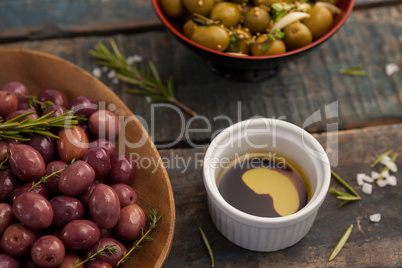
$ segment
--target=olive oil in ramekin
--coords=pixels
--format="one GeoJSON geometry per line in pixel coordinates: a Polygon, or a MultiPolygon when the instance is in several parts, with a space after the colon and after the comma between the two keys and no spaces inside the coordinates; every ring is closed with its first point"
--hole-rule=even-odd
{"type": "Polygon", "coordinates": [[[219,191],[223,198],[232,206],[246,213],[257,216],[266,217],[278,217],[290,215],[298,211],[306,205],[309,199],[309,185],[308,180],[304,172],[298,164],[289,158],[275,152],[259,151],[236,156],[220,173],[217,182],[219,191]]]}

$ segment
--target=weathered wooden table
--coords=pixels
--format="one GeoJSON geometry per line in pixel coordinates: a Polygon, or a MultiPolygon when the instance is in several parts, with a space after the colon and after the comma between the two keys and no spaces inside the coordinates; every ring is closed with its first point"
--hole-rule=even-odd
{"type": "MultiPolygon", "coordinates": [[[[356,184],[356,173],[371,173],[370,163],[377,155],[391,148],[402,155],[402,76],[400,71],[390,76],[385,73],[385,64],[394,63],[402,68],[402,1],[357,0],[353,13],[339,32],[319,48],[287,65],[283,66],[276,77],[257,83],[240,83],[227,80],[209,71],[204,60],[183,47],[163,28],[152,9],[150,1],[97,0],[85,1],[16,0],[0,2],[0,48],[25,48],[38,50],[62,57],[91,72],[97,65],[87,52],[99,41],[107,42],[112,37],[126,56],[141,55],[145,62],[150,60],[154,62],[164,80],[173,77],[177,98],[213,123],[209,130],[186,137],[180,137],[182,127],[206,128],[205,121],[186,116],[183,122],[174,109],[151,106],[145,98],[125,92],[122,84],[115,84],[104,74],[100,79],[117,94],[137,116],[142,117],[149,126],[149,131],[163,158],[189,160],[187,168],[180,164],[167,167],[171,180],[176,202],[177,216],[174,242],[165,267],[208,267],[209,259],[196,227],[201,226],[207,234],[215,255],[216,267],[270,267],[311,266],[393,267],[402,266],[402,171],[397,171],[398,187],[374,188],[372,196],[363,194],[356,184]],[[304,127],[316,136],[329,153],[335,144],[339,145],[338,164],[332,168],[363,195],[362,200],[338,209],[339,201],[332,195],[328,195],[309,234],[293,247],[273,253],[259,253],[242,249],[227,241],[217,230],[209,218],[199,159],[206,148],[193,148],[194,143],[206,147],[217,132],[233,123],[255,116],[280,117],[301,127],[310,115],[317,111],[324,112],[326,106],[336,102],[338,114],[334,119],[324,119],[304,127]],[[340,237],[350,224],[356,226],[346,247],[333,262],[327,262],[328,257],[340,237]],[[368,76],[356,77],[341,75],[339,69],[363,63],[368,76]],[[378,223],[369,222],[369,215],[380,212],[383,219],[378,223]],[[339,132],[327,132],[328,123],[338,123],[339,132]],[[217,116],[225,116],[232,120],[215,120],[217,116]]],[[[332,187],[342,188],[334,181],[332,187]]],[[[398,158],[397,163],[402,168],[402,161],[398,158]]]]}

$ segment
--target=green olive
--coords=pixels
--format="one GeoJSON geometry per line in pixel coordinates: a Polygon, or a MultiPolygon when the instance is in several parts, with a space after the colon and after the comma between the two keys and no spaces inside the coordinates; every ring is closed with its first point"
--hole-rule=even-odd
{"type": "Polygon", "coordinates": [[[259,5],[267,5],[265,6],[271,7],[272,4],[275,3],[281,2],[281,0],[253,0],[254,5],[258,6],[259,5]]]}
{"type": "Polygon", "coordinates": [[[234,39],[236,39],[233,46],[232,43],[230,47],[229,47],[228,51],[232,52],[236,52],[242,54],[249,54],[250,48],[250,40],[252,36],[251,36],[250,32],[248,32],[243,29],[236,29],[235,31],[238,37],[234,39]]]}
{"type": "Polygon", "coordinates": [[[215,1],[213,0],[182,0],[183,3],[186,9],[191,13],[196,13],[204,16],[208,16],[212,9],[215,4],[215,1]]]}
{"type": "Polygon", "coordinates": [[[285,27],[283,31],[284,33],[284,41],[288,50],[292,50],[300,48],[305,46],[311,43],[313,38],[312,39],[312,34],[307,26],[302,23],[298,21],[292,23],[285,27]]]}
{"type": "Polygon", "coordinates": [[[223,51],[227,49],[230,43],[229,34],[222,28],[218,26],[214,25],[212,26],[199,26],[195,28],[191,37],[191,40],[201,45],[214,50],[223,51]]]}
{"type": "Polygon", "coordinates": [[[183,26],[183,32],[186,37],[191,38],[191,34],[192,35],[194,30],[197,26],[197,24],[191,19],[187,21],[183,26]]]}
{"type": "Polygon", "coordinates": [[[319,38],[328,32],[331,26],[333,21],[333,17],[331,13],[327,8],[318,6],[313,6],[308,12],[310,15],[310,17],[305,19],[302,21],[310,30],[313,36],[314,41],[315,40],[319,38]]]}
{"type": "Polygon", "coordinates": [[[210,18],[215,21],[218,20],[225,26],[229,28],[231,27],[235,27],[239,22],[241,17],[241,12],[237,4],[233,3],[225,2],[220,2],[214,6],[210,14],[210,18]]]}
{"type": "Polygon", "coordinates": [[[271,18],[270,17],[269,13],[264,9],[260,7],[254,7],[249,10],[246,14],[244,20],[244,26],[249,29],[252,33],[261,33],[265,32],[269,24],[271,18]]]}
{"type": "Polygon", "coordinates": [[[160,0],[161,6],[164,12],[171,18],[176,18],[180,17],[185,14],[185,9],[183,5],[181,0],[160,0]]]}
{"type": "Polygon", "coordinates": [[[286,52],[286,48],[285,43],[281,40],[276,40],[272,42],[268,43],[264,42],[267,40],[267,35],[265,34],[261,35],[251,47],[251,54],[255,56],[263,56],[281,54],[286,52]]]}

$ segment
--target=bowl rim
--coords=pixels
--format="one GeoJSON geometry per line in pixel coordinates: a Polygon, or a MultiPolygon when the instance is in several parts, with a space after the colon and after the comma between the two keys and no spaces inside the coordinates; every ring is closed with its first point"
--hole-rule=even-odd
{"type": "Polygon", "coordinates": [[[163,25],[169,29],[172,33],[186,43],[188,43],[204,51],[205,52],[209,52],[218,55],[230,58],[244,60],[260,60],[275,59],[292,55],[307,51],[312,48],[321,44],[335,34],[346,21],[353,9],[355,0],[350,0],[346,9],[343,13],[343,15],[339,21],[324,35],[310,44],[295,50],[288,51],[284,53],[280,54],[264,56],[240,55],[232,54],[211,49],[203,46],[193,41],[185,36],[179,31],[174,27],[171,24],[161,8],[160,4],[160,0],[151,0],[151,2],[155,12],[160,20],[161,20],[163,25]]]}
{"type": "MultiPolygon", "coordinates": [[[[11,54],[25,54],[30,57],[40,57],[51,60],[55,62],[58,62],[69,68],[75,72],[79,72],[89,81],[93,82],[108,92],[112,97],[112,101],[128,115],[126,116],[132,116],[136,117],[132,111],[127,106],[113,91],[87,71],[75,64],[67,60],[57,56],[36,50],[28,49],[8,48],[0,49],[0,59],[2,54],[8,56],[11,54]]],[[[172,247],[174,235],[176,218],[176,209],[174,199],[173,191],[169,176],[165,167],[161,166],[161,171],[166,179],[169,201],[171,214],[167,238],[163,246],[159,256],[155,262],[155,267],[163,267],[168,257],[172,247]]],[[[146,148],[153,152],[156,156],[160,157],[160,155],[150,136],[138,119],[137,120],[137,126],[147,137],[147,142],[151,145],[146,148]]]]}
{"type": "Polygon", "coordinates": [[[239,122],[225,129],[215,137],[215,138],[211,143],[221,140],[225,140],[230,133],[242,133],[242,130],[254,122],[262,121],[270,123],[270,122],[286,131],[303,135],[303,138],[307,139],[308,143],[313,146],[315,150],[319,153],[320,161],[323,163],[322,168],[324,175],[321,188],[319,192],[315,192],[308,204],[298,211],[288,216],[276,217],[265,217],[255,216],[239,210],[228,203],[226,201],[219,192],[216,183],[216,178],[211,176],[211,169],[207,163],[208,159],[212,159],[215,149],[213,146],[209,146],[204,156],[203,175],[204,185],[211,200],[217,206],[229,216],[247,225],[263,228],[278,228],[288,226],[300,222],[317,211],[325,199],[330,185],[331,171],[329,164],[329,159],[320,143],[309,133],[296,125],[282,120],[267,118],[256,118],[239,122]],[[273,120],[278,120],[280,124],[275,123],[273,120]]]}

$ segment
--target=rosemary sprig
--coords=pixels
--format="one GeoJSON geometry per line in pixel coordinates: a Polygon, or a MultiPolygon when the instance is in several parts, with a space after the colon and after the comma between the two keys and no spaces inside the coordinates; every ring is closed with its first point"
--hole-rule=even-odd
{"type": "Polygon", "coordinates": [[[384,156],[386,156],[390,155],[393,151],[393,149],[391,149],[387,151],[379,156],[371,165],[371,167],[375,167],[378,163],[380,163],[384,156]]]}
{"type": "Polygon", "coordinates": [[[200,234],[205,245],[207,249],[211,262],[211,267],[214,267],[214,258],[213,254],[212,249],[206,236],[201,227],[198,227],[200,234]]]}
{"type": "MultiPolygon", "coordinates": [[[[398,157],[399,154],[397,153],[395,153],[392,157],[390,161],[393,162],[395,162],[397,157],[398,157]]],[[[385,166],[382,170],[381,173],[385,172],[390,170],[389,167],[385,166]]],[[[377,185],[379,181],[384,180],[384,177],[382,176],[380,177],[376,180],[377,185]]]]}
{"type": "Polygon", "coordinates": [[[52,137],[58,139],[59,137],[53,133],[49,132],[49,129],[54,127],[69,128],[78,123],[75,116],[72,115],[72,111],[70,111],[58,116],[49,118],[49,116],[54,113],[52,112],[42,116],[37,119],[33,120],[29,118],[22,120],[24,121],[19,122],[17,121],[35,112],[30,112],[23,114],[5,122],[0,116],[0,140],[7,138],[23,141],[31,140],[27,136],[35,134],[39,134],[52,137]]]}
{"type": "Polygon", "coordinates": [[[346,231],[337,244],[329,258],[329,261],[332,261],[338,254],[342,249],[346,243],[350,236],[353,228],[353,224],[351,224],[347,229],[346,231]]]}
{"type": "Polygon", "coordinates": [[[338,199],[339,199],[344,201],[337,207],[340,208],[344,205],[352,201],[360,200],[361,198],[361,196],[349,185],[338,175],[333,171],[331,169],[331,173],[334,178],[352,194],[350,194],[338,191],[333,188],[332,187],[329,191],[333,194],[336,195],[338,199]]]}
{"type": "Polygon", "coordinates": [[[62,172],[65,168],[62,168],[62,169],[55,171],[54,170],[51,174],[43,176],[40,180],[35,183],[34,181],[32,184],[32,185],[28,191],[29,192],[38,187],[39,187],[40,184],[43,183],[47,182],[47,178],[48,179],[54,175],[58,175],[57,174],[62,172]]]}
{"type": "Polygon", "coordinates": [[[142,237],[138,240],[133,242],[133,246],[132,247],[128,252],[124,252],[123,256],[118,262],[116,266],[118,266],[123,263],[129,259],[130,259],[129,255],[136,249],[138,249],[141,247],[140,244],[143,240],[149,241],[149,242],[154,240],[149,236],[149,233],[157,227],[157,224],[160,220],[162,216],[157,216],[157,212],[156,209],[154,209],[150,211],[150,216],[149,214],[150,222],[149,227],[146,233],[145,234],[142,228],[141,233],[142,237]]]}
{"type": "Polygon", "coordinates": [[[353,76],[366,76],[367,74],[368,73],[364,70],[361,69],[364,67],[364,64],[360,64],[351,67],[345,68],[340,70],[340,73],[353,76]]]}
{"type": "Polygon", "coordinates": [[[141,66],[139,67],[135,64],[129,64],[123,54],[119,50],[114,40],[110,40],[110,44],[112,48],[111,52],[102,42],[98,42],[94,50],[90,50],[89,52],[91,56],[98,60],[97,63],[100,65],[106,66],[115,71],[117,77],[124,82],[137,86],[142,89],[137,89],[127,88],[126,91],[137,94],[144,95],[150,97],[153,102],[169,102],[176,105],[192,116],[198,116],[195,112],[185,105],[180,102],[175,98],[173,86],[173,81],[171,78],[165,86],[161,80],[158,72],[155,66],[152,62],[148,62],[148,66],[141,66]]]}
{"type": "Polygon", "coordinates": [[[55,104],[51,101],[47,100],[43,102],[38,100],[36,96],[28,96],[21,93],[18,94],[26,98],[28,103],[29,107],[33,108],[34,107],[40,107],[42,111],[46,110],[49,107],[54,105],[55,104]]]}
{"type": "Polygon", "coordinates": [[[96,256],[98,255],[102,256],[106,256],[108,255],[104,252],[107,252],[111,254],[115,254],[117,252],[116,245],[107,245],[103,248],[100,248],[100,244],[99,242],[97,249],[98,250],[94,253],[92,255],[90,251],[90,254],[89,252],[86,259],[81,262],[79,262],[79,259],[77,259],[73,267],[74,268],[83,268],[83,266],[82,265],[89,261],[94,261],[96,256]]]}

